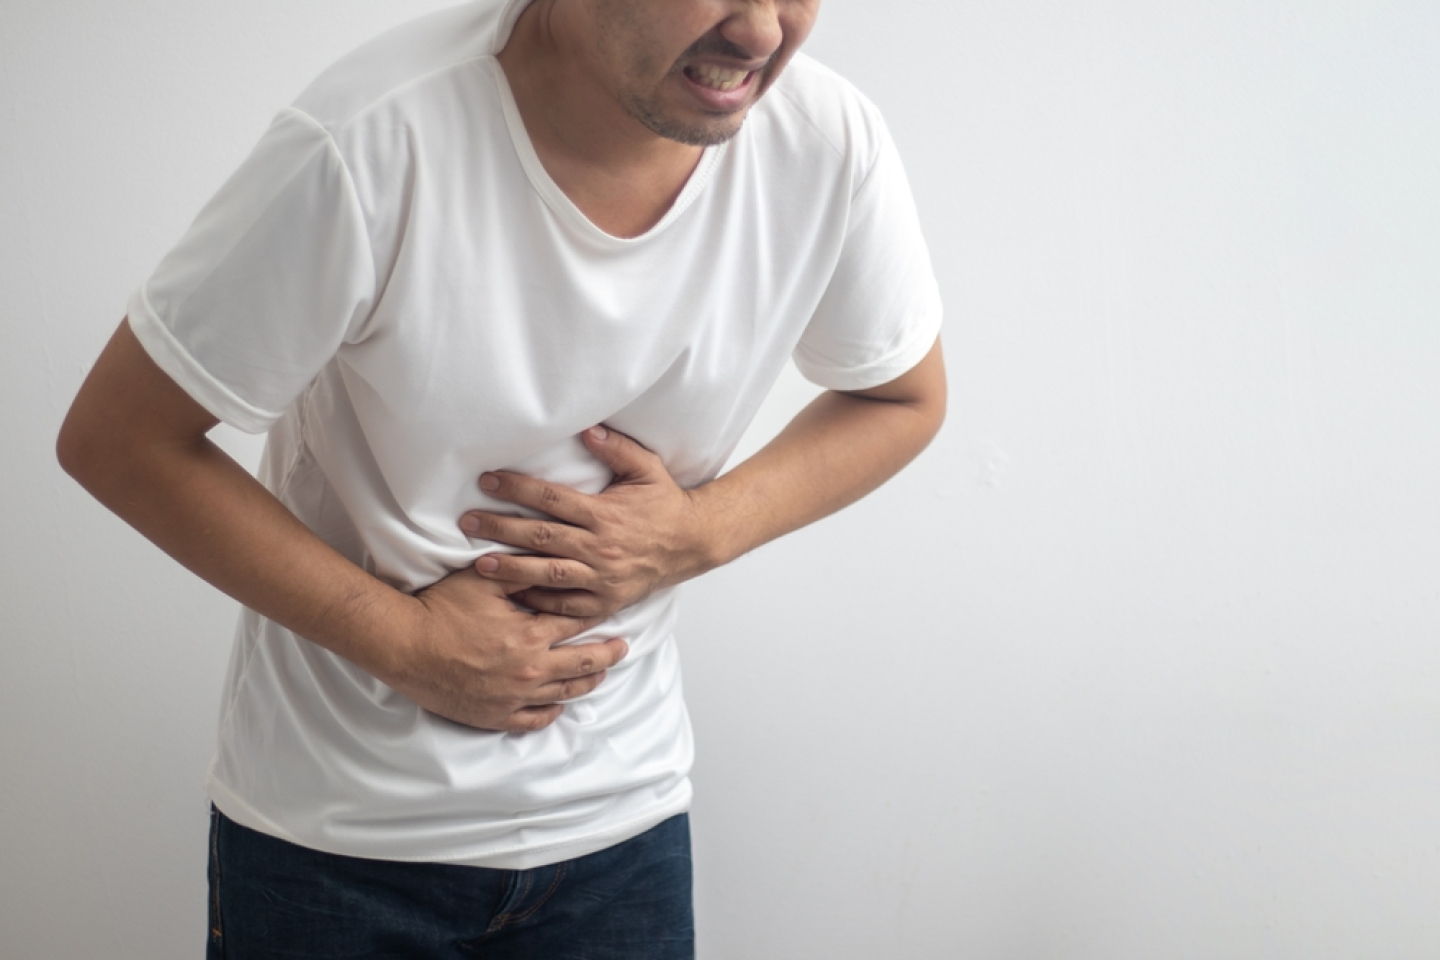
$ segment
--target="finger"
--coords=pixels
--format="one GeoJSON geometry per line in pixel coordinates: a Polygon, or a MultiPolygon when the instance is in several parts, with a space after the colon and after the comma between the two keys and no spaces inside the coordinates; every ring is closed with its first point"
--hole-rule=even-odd
{"type": "Polygon", "coordinates": [[[603,426],[595,426],[583,432],[582,439],[587,449],[610,468],[617,480],[638,480],[664,471],[660,458],[627,435],[603,426]]]}
{"type": "Polygon", "coordinates": [[[618,610],[619,606],[596,593],[584,589],[570,590],[554,590],[542,588],[527,588],[511,595],[510,599],[532,610],[567,618],[599,618],[608,616],[618,610]]]}
{"type": "Polygon", "coordinates": [[[586,643],[554,648],[548,664],[550,682],[574,680],[602,673],[612,667],[628,654],[628,644],[617,638],[601,643],[586,643]]]}
{"type": "Polygon", "coordinates": [[[550,704],[543,706],[528,706],[517,710],[508,717],[503,726],[504,733],[531,733],[545,728],[554,723],[563,714],[564,706],[559,704],[550,704]]]}
{"type": "Polygon", "coordinates": [[[589,589],[597,583],[598,577],[592,568],[582,562],[554,557],[516,556],[505,554],[489,554],[476,560],[475,569],[484,578],[535,587],[542,587],[561,590],[576,589],[589,589]]]}
{"type": "Polygon", "coordinates": [[[604,670],[590,675],[548,683],[537,689],[534,696],[534,704],[539,705],[553,705],[573,700],[592,692],[608,676],[604,670]]]}
{"type": "MultiPolygon", "coordinates": [[[[605,621],[601,616],[582,618],[574,618],[543,613],[531,613],[525,615],[528,619],[524,627],[526,639],[534,646],[544,646],[549,647],[575,637],[605,621]]],[[[605,668],[606,664],[587,670],[580,673],[586,673],[605,668]]],[[[583,647],[593,646],[598,644],[587,644],[583,647]]],[[[566,676],[581,675],[577,673],[566,676]]]]}
{"type": "Polygon", "coordinates": [[[531,508],[572,524],[585,526],[593,515],[588,502],[591,497],[565,486],[506,471],[490,471],[480,477],[480,488],[491,497],[531,508]]]}
{"type": "Polygon", "coordinates": [[[460,524],[462,531],[472,538],[483,539],[544,554],[579,559],[584,551],[579,537],[586,532],[562,522],[505,516],[484,511],[472,511],[463,517],[460,524]]]}

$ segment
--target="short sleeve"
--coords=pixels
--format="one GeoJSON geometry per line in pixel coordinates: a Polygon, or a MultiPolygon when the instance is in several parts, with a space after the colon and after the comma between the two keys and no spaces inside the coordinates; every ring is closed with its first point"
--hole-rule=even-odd
{"type": "Polygon", "coordinates": [[[203,210],[186,234],[129,302],[129,320],[134,333],[157,364],[206,409],[226,423],[253,434],[267,430],[365,320],[374,302],[375,269],[363,218],[349,173],[328,131],[302,112],[289,109],[279,114],[251,154],[203,210]]]}
{"type": "Polygon", "coordinates": [[[898,154],[888,135],[882,135],[877,158],[854,196],[845,239],[837,267],[816,310],[793,354],[797,367],[808,380],[832,390],[861,390],[887,383],[913,368],[927,353],[941,331],[942,309],[937,285],[910,189],[898,154]]]}

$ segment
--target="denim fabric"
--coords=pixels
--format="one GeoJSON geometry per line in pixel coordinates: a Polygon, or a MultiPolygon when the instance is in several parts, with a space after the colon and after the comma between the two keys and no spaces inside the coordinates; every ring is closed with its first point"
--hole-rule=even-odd
{"type": "Polygon", "coordinates": [[[687,960],[694,957],[691,864],[688,816],[679,815],[635,838],[594,854],[530,870],[503,870],[454,865],[358,859],[314,851],[244,828],[212,809],[210,849],[210,933],[207,960],[256,960],[262,958],[429,958],[452,960],[687,960]]]}

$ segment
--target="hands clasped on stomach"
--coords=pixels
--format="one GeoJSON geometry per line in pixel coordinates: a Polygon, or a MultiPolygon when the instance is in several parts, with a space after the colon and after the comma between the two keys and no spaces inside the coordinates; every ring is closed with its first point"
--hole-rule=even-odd
{"type": "Polygon", "coordinates": [[[582,436],[586,446],[616,474],[608,488],[594,496],[522,475],[503,472],[485,474],[479,482],[490,497],[541,511],[546,519],[519,518],[486,511],[468,512],[459,523],[466,534],[526,550],[526,555],[490,554],[419,593],[421,624],[403,658],[386,681],[428,710],[469,726],[513,733],[541,730],[559,718],[566,702],[591,692],[605,679],[605,672],[629,652],[625,639],[564,645],[620,609],[710,568],[696,498],[675,483],[658,457],[624,435],[594,427],[582,436]]]}

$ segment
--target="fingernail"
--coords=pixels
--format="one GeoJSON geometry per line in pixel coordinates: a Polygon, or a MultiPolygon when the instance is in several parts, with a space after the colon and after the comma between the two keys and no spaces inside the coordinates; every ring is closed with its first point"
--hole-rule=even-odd
{"type": "Polygon", "coordinates": [[[590,428],[589,433],[592,438],[598,441],[603,441],[607,439],[608,435],[608,431],[602,426],[597,426],[590,428]]]}
{"type": "Polygon", "coordinates": [[[491,492],[497,490],[500,484],[498,477],[492,474],[482,474],[480,481],[480,485],[483,490],[491,492]]]}
{"type": "Polygon", "coordinates": [[[495,557],[487,555],[479,559],[476,564],[478,570],[483,573],[493,573],[499,568],[499,562],[495,557]]]}
{"type": "Polygon", "coordinates": [[[460,526],[463,532],[472,536],[478,535],[480,531],[480,524],[478,519],[472,516],[464,516],[460,522],[460,526]]]}

